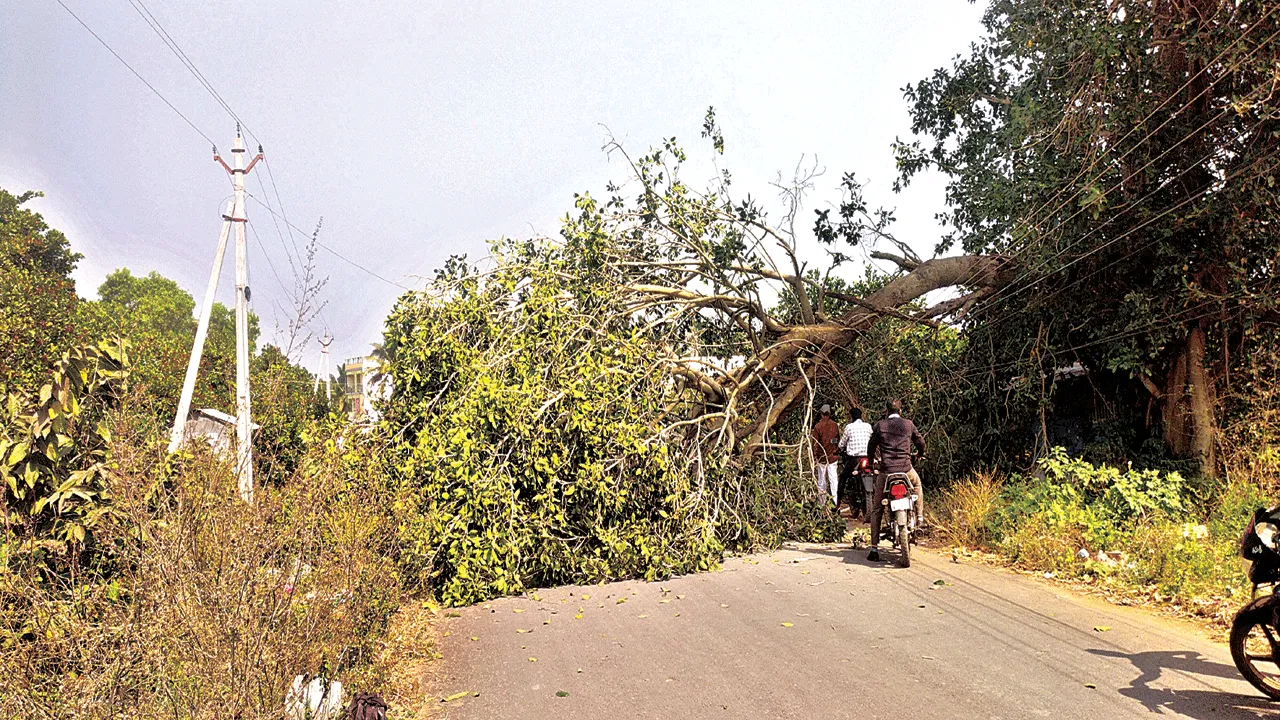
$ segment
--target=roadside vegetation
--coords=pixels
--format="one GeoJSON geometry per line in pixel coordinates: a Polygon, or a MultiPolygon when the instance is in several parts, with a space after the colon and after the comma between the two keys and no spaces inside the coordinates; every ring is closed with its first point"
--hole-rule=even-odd
{"type": "MultiPolygon", "coordinates": [[[[823,169],[801,164],[769,203],[740,193],[721,162],[727,142],[710,110],[699,143],[712,179],[695,186],[686,149],[673,137],[638,156],[609,141],[627,176],[600,195],[576,195],[556,237],[493,241],[482,263],[452,257],[423,289],[404,293],[385,322],[380,371],[392,385],[376,424],[349,424],[341,401],[327,402],[295,359],[322,285],[309,258],[300,272],[292,319],[252,353],[259,488],[252,506],[236,500],[231,466],[200,445],[169,457],[163,450],[195,324],[193,297],[166,277],[115,271],[89,300],[76,294],[70,241],[25,207],[31,196],[0,192],[0,517],[0,715],[55,717],[277,717],[293,676],[318,671],[419,707],[432,612],[558,583],[661,578],[713,568],[727,553],[775,547],[781,540],[837,540],[844,526],[813,488],[806,437],[819,403],[877,411],[898,396],[929,439],[930,459],[922,469],[947,541],[999,554],[1020,567],[1171,601],[1217,618],[1241,601],[1234,542],[1249,513],[1280,489],[1280,341],[1277,52],[1278,14],[1265,3],[1232,3],[1187,13],[1176,3],[993,1],[974,54],[906,89],[914,136],[896,146],[903,185],[924,170],[945,175],[949,207],[936,257],[924,258],[894,235],[892,210],[870,208],[855,174],[842,175],[835,202],[811,214],[823,169]],[[885,264],[851,270],[862,256],[885,264]]],[[[196,406],[230,406],[234,343],[229,310],[215,307],[196,406]]]]}

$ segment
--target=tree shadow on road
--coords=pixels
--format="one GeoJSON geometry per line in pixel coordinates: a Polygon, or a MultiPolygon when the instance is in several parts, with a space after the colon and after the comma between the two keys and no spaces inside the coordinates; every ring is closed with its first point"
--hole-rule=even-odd
{"type": "MultiPolygon", "coordinates": [[[[1087,649],[1089,653],[1104,657],[1127,660],[1141,673],[1128,686],[1119,690],[1120,694],[1140,702],[1152,713],[1175,713],[1194,718],[1280,718],[1280,706],[1263,698],[1212,689],[1196,690],[1175,690],[1150,686],[1166,671],[1195,676],[1228,679],[1242,679],[1234,666],[1210,661],[1195,651],[1155,651],[1128,653],[1105,649],[1087,649]]],[[[1205,687],[1212,687],[1200,680],[1205,687]]]]}

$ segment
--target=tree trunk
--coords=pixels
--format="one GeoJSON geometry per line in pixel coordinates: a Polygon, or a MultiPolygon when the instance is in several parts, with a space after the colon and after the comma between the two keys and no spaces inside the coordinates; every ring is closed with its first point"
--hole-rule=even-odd
{"type": "Polygon", "coordinates": [[[1192,329],[1170,368],[1164,392],[1158,396],[1161,405],[1164,439],[1167,450],[1176,457],[1192,457],[1200,461],[1203,473],[1211,477],[1216,473],[1215,460],[1216,423],[1215,417],[1216,395],[1213,379],[1206,368],[1206,332],[1198,326],[1192,329]]]}
{"type": "MultiPolygon", "coordinates": [[[[893,309],[915,300],[931,291],[952,286],[998,286],[1008,281],[1005,273],[1008,262],[1001,256],[961,256],[932,259],[921,263],[910,272],[892,281],[865,298],[865,304],[852,306],[836,320],[793,329],[739,370],[736,378],[739,384],[745,386],[763,378],[790,361],[802,350],[821,347],[824,353],[847,346],[883,316],[875,308],[893,309]]],[[[742,455],[747,459],[762,447],[769,431],[787,414],[794,402],[804,394],[807,384],[804,378],[795,378],[774,400],[738,437],[744,437],[742,455]]]]}
{"type": "Polygon", "coordinates": [[[1163,434],[1166,447],[1173,456],[1185,456],[1189,449],[1188,422],[1186,403],[1187,371],[1187,353],[1185,345],[1175,357],[1172,367],[1169,371],[1162,399],[1162,414],[1163,434]]]}
{"type": "Polygon", "coordinates": [[[1213,382],[1205,368],[1205,355],[1206,333],[1202,327],[1198,326],[1192,330],[1187,342],[1187,371],[1189,383],[1189,398],[1191,425],[1189,453],[1201,462],[1203,474],[1211,477],[1215,475],[1214,456],[1216,428],[1215,419],[1215,395],[1213,382]]]}

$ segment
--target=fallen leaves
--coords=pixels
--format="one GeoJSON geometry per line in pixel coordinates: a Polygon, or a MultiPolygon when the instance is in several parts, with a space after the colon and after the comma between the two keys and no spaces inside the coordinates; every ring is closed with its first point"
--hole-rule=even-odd
{"type": "Polygon", "coordinates": [[[1096,632],[1103,633],[1109,631],[1111,628],[1108,626],[1096,626],[1092,629],[1096,632]]]}
{"type": "Polygon", "coordinates": [[[569,697],[570,693],[568,691],[560,690],[555,693],[555,697],[569,697]]]}
{"type": "Polygon", "coordinates": [[[787,628],[793,627],[793,623],[789,622],[783,622],[782,621],[781,626],[787,628]]]}
{"type": "Polygon", "coordinates": [[[441,701],[445,703],[450,703],[471,695],[471,690],[460,692],[441,698],[441,701]]]}

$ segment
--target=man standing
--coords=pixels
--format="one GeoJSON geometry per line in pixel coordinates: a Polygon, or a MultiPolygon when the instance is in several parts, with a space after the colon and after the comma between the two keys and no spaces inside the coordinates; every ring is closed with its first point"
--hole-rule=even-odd
{"type": "Polygon", "coordinates": [[[840,429],[831,418],[831,407],[825,403],[820,409],[821,417],[812,430],[810,439],[814,465],[813,469],[816,482],[820,493],[825,496],[829,494],[833,503],[838,501],[837,461],[839,452],[838,445],[840,429]]]}
{"type": "Polygon", "coordinates": [[[845,471],[840,479],[840,487],[844,490],[842,508],[849,507],[851,517],[863,512],[864,521],[869,521],[871,515],[870,502],[872,491],[872,480],[869,474],[860,473],[859,469],[867,455],[868,444],[872,433],[872,427],[862,419],[862,409],[853,406],[850,410],[851,421],[844,428],[838,444],[839,449],[843,451],[843,458],[845,471]],[[854,497],[861,488],[864,501],[853,506],[854,497]]]}
{"type": "Polygon", "coordinates": [[[912,465],[910,450],[913,444],[923,457],[925,451],[925,442],[913,422],[901,416],[901,402],[897,399],[890,399],[887,404],[887,417],[875,424],[867,449],[868,456],[873,457],[878,449],[880,456],[880,470],[875,482],[871,506],[871,547],[867,560],[875,561],[879,559],[878,547],[880,538],[880,527],[883,510],[882,502],[889,473],[905,473],[913,487],[918,499],[918,516],[923,524],[924,510],[923,495],[920,477],[912,465]]]}

